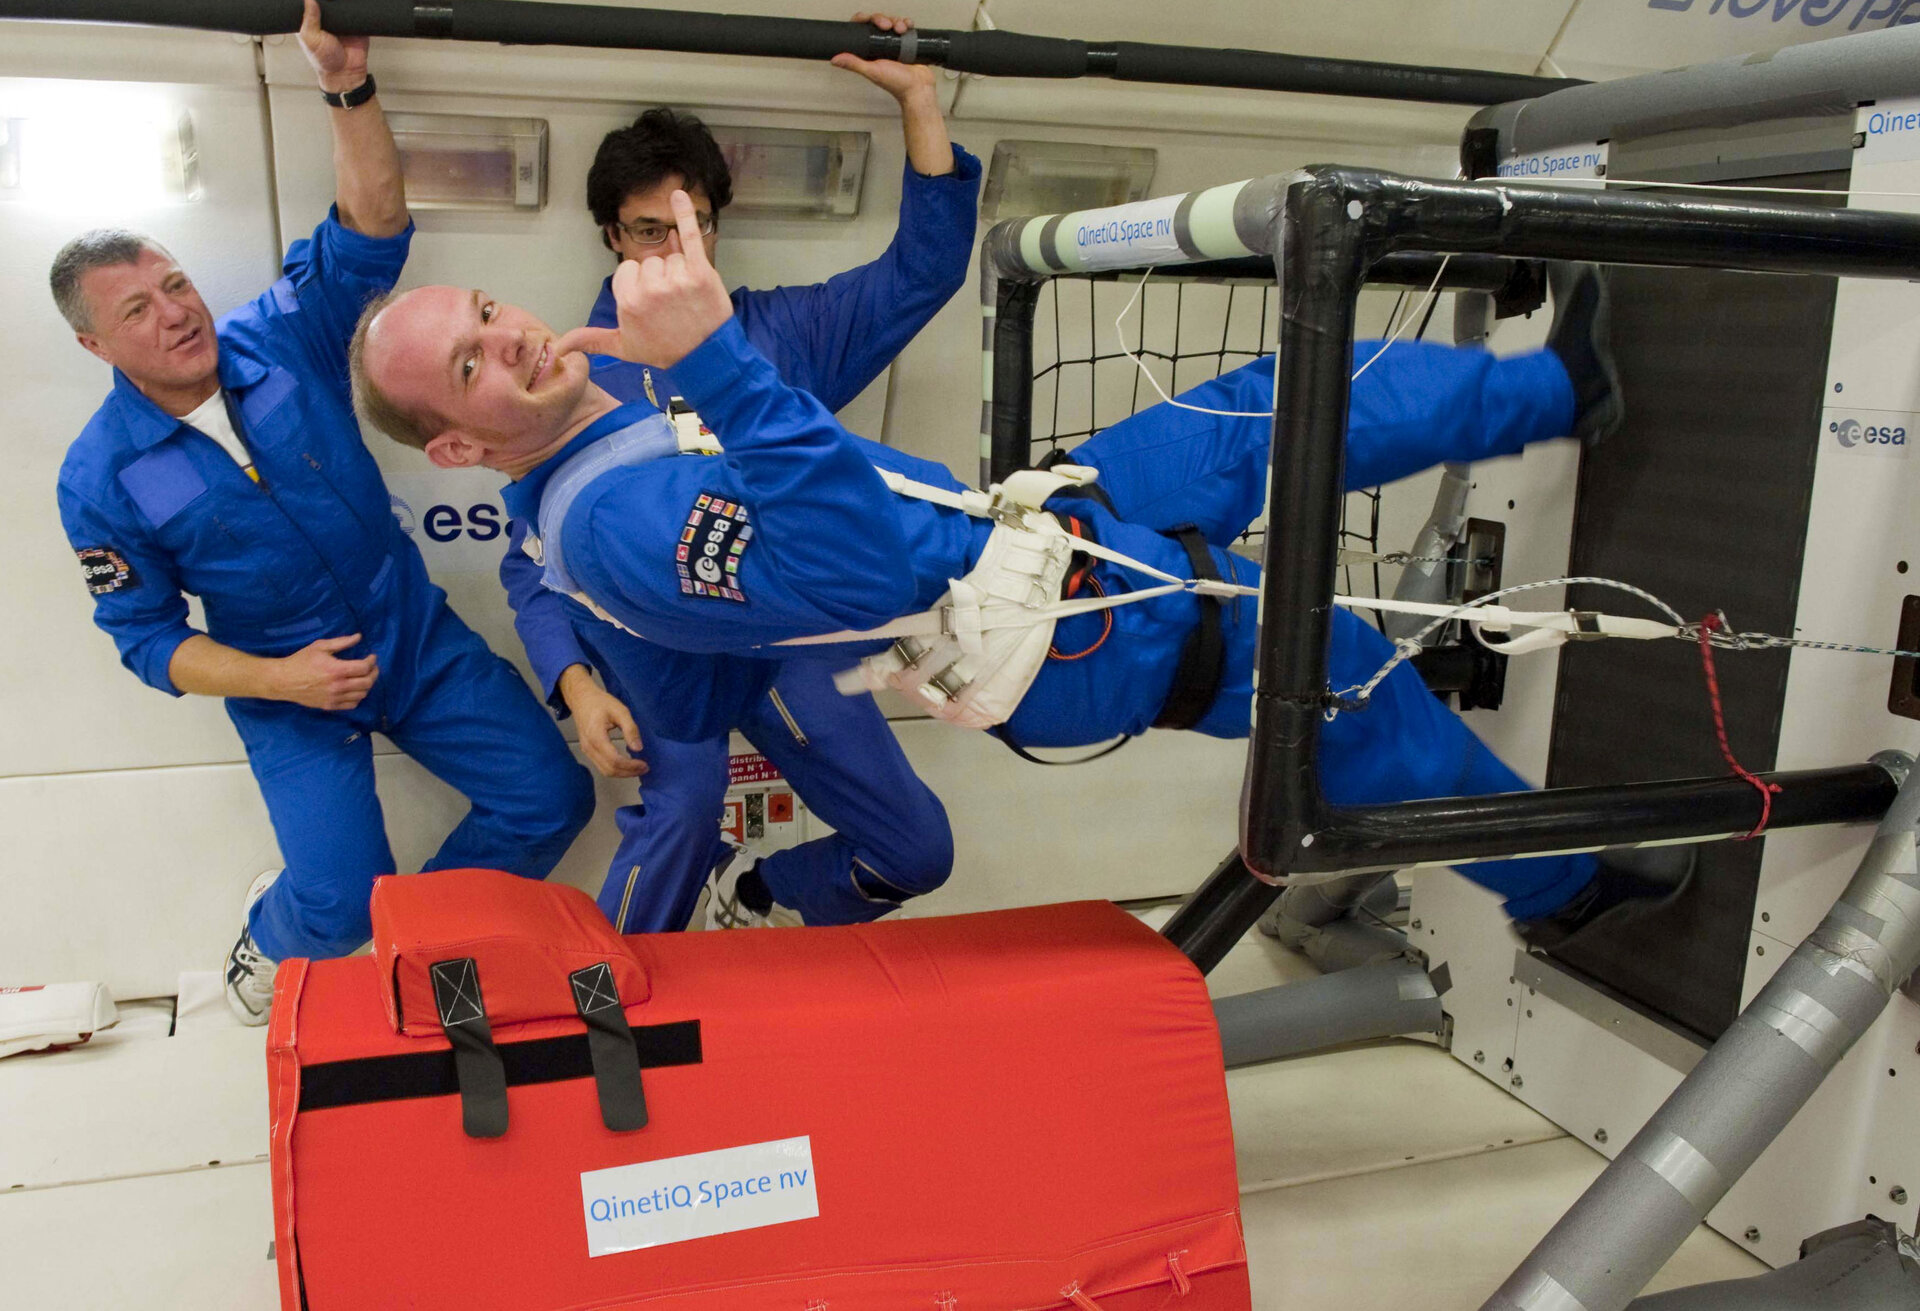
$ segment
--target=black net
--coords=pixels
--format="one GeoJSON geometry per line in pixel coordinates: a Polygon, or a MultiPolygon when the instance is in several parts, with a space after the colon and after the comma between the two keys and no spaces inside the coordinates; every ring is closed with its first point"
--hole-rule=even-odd
{"type": "MultiPolygon", "coordinates": [[[[1171,397],[1271,352],[1278,333],[1278,290],[1270,272],[1258,279],[1181,279],[1176,272],[1156,272],[1143,283],[1138,271],[1112,275],[1059,274],[1040,285],[1033,315],[1030,371],[1032,378],[1031,417],[1026,436],[1026,463],[1036,465],[1055,451],[1067,451],[1120,420],[1163,400],[1153,381],[1171,397]]],[[[1381,498],[1377,489],[1350,493],[1343,511],[1340,547],[1371,554],[1380,552],[1381,498]]],[[[1374,563],[1344,566],[1342,590],[1351,595],[1382,595],[1381,568],[1374,563]]],[[[1240,550],[1258,559],[1264,545],[1264,518],[1242,535],[1240,550]]]]}

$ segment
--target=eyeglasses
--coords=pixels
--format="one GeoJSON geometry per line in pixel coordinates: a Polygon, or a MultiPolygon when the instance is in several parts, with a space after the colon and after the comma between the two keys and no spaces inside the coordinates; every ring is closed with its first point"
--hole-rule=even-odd
{"type": "MultiPolygon", "coordinates": [[[[655,245],[663,243],[669,235],[677,230],[676,226],[650,221],[636,220],[630,223],[616,223],[612,226],[622,231],[637,245],[655,245]]],[[[695,214],[699,233],[704,236],[712,235],[717,229],[718,219],[717,213],[708,212],[700,213],[695,214]]]]}

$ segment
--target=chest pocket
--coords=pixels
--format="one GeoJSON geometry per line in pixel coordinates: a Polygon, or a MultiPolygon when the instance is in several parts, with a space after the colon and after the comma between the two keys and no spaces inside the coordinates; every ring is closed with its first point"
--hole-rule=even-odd
{"type": "Polygon", "coordinates": [[[185,451],[176,443],[159,447],[130,464],[119,475],[119,481],[138,510],[152,528],[159,529],[207,491],[207,484],[185,451]]]}
{"type": "Polygon", "coordinates": [[[298,428],[296,411],[282,408],[297,390],[297,383],[291,372],[272,368],[266,378],[246,393],[240,400],[241,417],[250,439],[261,445],[277,445],[289,428],[298,428]]]}

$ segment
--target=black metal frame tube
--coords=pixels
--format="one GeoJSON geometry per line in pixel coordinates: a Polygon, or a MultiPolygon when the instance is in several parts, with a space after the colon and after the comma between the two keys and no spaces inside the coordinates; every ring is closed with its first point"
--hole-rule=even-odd
{"type": "MultiPolygon", "coordinates": [[[[844,51],[868,59],[898,59],[978,74],[1047,78],[1107,77],[1129,81],[1368,97],[1389,100],[1484,106],[1537,97],[1585,83],[1485,71],[1300,56],[1273,52],[1033,36],[1009,31],[919,30],[904,36],[849,22],[516,0],[323,0],[326,28],[342,35],[413,37],[535,45],[559,45],[826,60],[844,51]]],[[[260,35],[295,32],[301,20],[301,0],[0,0],[0,18],[151,24],[260,35]]]]}
{"type": "MultiPolygon", "coordinates": [[[[1355,298],[1370,266],[1395,250],[1469,251],[1541,258],[1909,279],[1920,278],[1920,217],[1770,203],[1736,205],[1667,196],[1568,191],[1527,185],[1431,182],[1364,170],[1323,166],[1308,171],[1289,187],[1275,244],[1284,296],[1281,383],[1271,475],[1271,511],[1289,530],[1271,535],[1263,592],[1260,676],[1242,819],[1242,851],[1251,867],[1271,876],[1513,855],[1746,832],[1760,821],[1760,799],[1751,785],[1732,777],[1343,808],[1329,807],[1319,790],[1316,763],[1327,676],[1355,298]]],[[[1765,776],[1781,785],[1770,824],[1777,827],[1867,819],[1879,815],[1895,794],[1890,774],[1873,765],[1765,776]]],[[[1224,867],[1203,899],[1214,917],[1250,924],[1262,899],[1224,867]]]]}

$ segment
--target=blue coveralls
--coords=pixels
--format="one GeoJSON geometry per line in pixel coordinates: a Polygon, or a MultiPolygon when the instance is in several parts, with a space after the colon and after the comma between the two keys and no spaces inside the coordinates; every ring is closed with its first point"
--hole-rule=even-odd
{"type": "MultiPolygon", "coordinates": [[[[949,489],[960,485],[942,466],[848,435],[813,398],[785,386],[731,322],[675,366],[676,381],[726,446],[725,456],[674,458],[607,472],[583,490],[566,516],[561,548],[577,583],[621,621],[663,646],[690,652],[743,652],[792,637],[868,628],[931,606],[977,559],[991,526],[960,512],[889,492],[874,466],[949,489]],[[691,587],[677,572],[676,550],[716,543],[735,564],[724,589],[691,587]]],[[[1392,347],[1353,385],[1347,474],[1353,487],[1394,479],[1444,459],[1482,459],[1568,432],[1576,413],[1572,389],[1560,361],[1544,352],[1502,360],[1480,352],[1406,342],[1392,347]]],[[[1259,568],[1222,549],[1260,508],[1269,425],[1156,406],[1116,425],[1075,452],[1100,470],[1118,514],[1085,500],[1062,502],[1102,543],[1180,577],[1190,573],[1183,548],[1159,529],[1192,521],[1208,533],[1222,576],[1257,584],[1259,568]]],[[[1061,623],[1054,645],[1085,658],[1047,662],[1007,726],[1017,741],[1041,745],[1078,745],[1145,730],[1160,713],[1200,603],[1188,593],[1118,607],[1105,643],[1097,614],[1061,623]]],[[[1368,710],[1340,715],[1322,736],[1322,782],[1332,801],[1351,804],[1525,788],[1404,665],[1379,687],[1368,710]]],[[[1463,871],[1507,897],[1509,913],[1526,919],[1558,909],[1593,876],[1591,856],[1489,862],[1463,871]]],[[[1227,738],[1248,733],[1256,636],[1256,603],[1250,598],[1226,606],[1227,684],[1198,730],[1227,738]]],[[[1338,687],[1362,681],[1391,654],[1385,639],[1350,615],[1335,622],[1330,676],[1338,687]]],[[[1228,410],[1271,409],[1271,360],[1262,360],[1188,393],[1188,403],[1228,410]]],[[[530,502],[575,444],[514,486],[530,502]]],[[[1110,593],[1142,585],[1123,568],[1102,563],[1093,572],[1110,593]]],[[[697,716],[702,698],[690,680],[674,690],[678,712],[697,716]]]]}
{"type": "Polygon", "coordinates": [[[379,678],[355,710],[329,713],[285,702],[233,697],[225,702],[263,794],[286,867],[249,916],[254,943],[272,959],[343,955],[370,937],[368,899],[374,877],[395,870],[377,797],[370,733],[378,731],[470,799],[471,807],[425,868],[488,867],[544,878],[592,814],[593,784],[521,678],[454,614],[391,512],[389,493],[361,437],[350,402],[345,349],[362,306],[397,280],[413,231],[380,240],[346,229],[331,212],[311,236],[288,249],[282,280],[218,322],[219,376],[262,481],[257,486],[215,441],[162,411],[116,370],[113,390],[69,450],[57,484],[62,519],[95,594],[95,622],[113,638],[128,669],[156,689],[179,696],[167,673],[175,649],[192,635],[184,591],[203,599],[209,637],[263,658],[285,656],[320,638],[364,634],[341,658],[378,654],[379,678]]]}
{"type": "MultiPolygon", "coordinates": [[[[621,839],[598,901],[622,933],[669,931],[684,926],[724,845],[717,823],[728,782],[728,728],[736,728],[782,772],[814,813],[838,832],[776,853],[763,860],[761,873],[779,903],[798,910],[809,924],[860,922],[891,910],[902,896],[923,894],[943,884],[952,866],[952,833],[938,797],[916,776],[871,697],[844,698],[830,684],[837,660],[746,661],[754,694],[739,700],[733,721],[692,740],[677,740],[650,707],[661,654],[541,586],[541,570],[523,552],[527,522],[516,517],[500,570],[530,662],[554,709],[566,713],[556,685],[567,666],[590,662],[635,717],[644,743],[636,754],[648,764],[639,803],[615,811],[621,839]]],[[[788,383],[814,394],[829,411],[844,407],[876,377],[963,283],[972,251],[980,162],[956,146],[954,172],[931,178],[906,167],[897,234],[882,257],[817,285],[732,292],[735,316],[746,335],[788,383]]],[[[592,380],[623,401],[648,404],[646,369],[611,357],[592,357],[592,380]]],[[[617,316],[608,279],[588,322],[612,327],[617,316]]],[[[656,369],[650,381],[659,405],[680,392],[672,374],[656,369]]]]}

